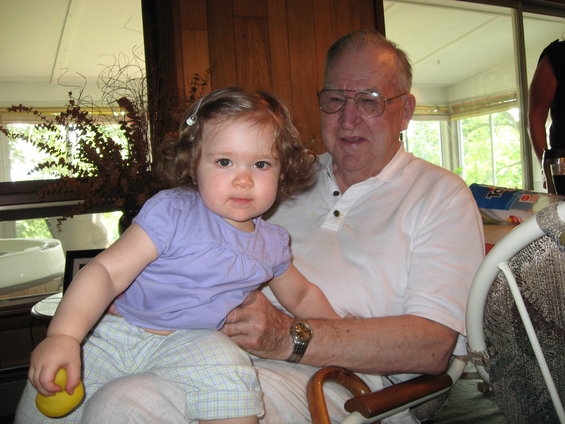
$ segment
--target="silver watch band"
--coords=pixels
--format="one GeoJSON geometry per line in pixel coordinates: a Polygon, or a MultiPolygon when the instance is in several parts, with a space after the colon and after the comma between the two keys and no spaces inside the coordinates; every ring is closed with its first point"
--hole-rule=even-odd
{"type": "Polygon", "coordinates": [[[300,361],[304,355],[305,352],[308,345],[307,343],[301,343],[295,342],[292,354],[291,354],[287,360],[287,362],[296,363],[300,362],[300,361]]]}

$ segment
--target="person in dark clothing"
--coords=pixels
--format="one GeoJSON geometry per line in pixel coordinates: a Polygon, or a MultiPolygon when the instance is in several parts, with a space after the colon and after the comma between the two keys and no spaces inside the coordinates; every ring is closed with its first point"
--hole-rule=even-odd
{"type": "Polygon", "coordinates": [[[531,140],[537,157],[541,162],[544,151],[547,147],[545,124],[550,111],[552,122],[549,133],[549,148],[554,149],[565,149],[565,41],[555,40],[544,49],[541,55],[530,86],[529,107],[529,127],[531,140]]]}

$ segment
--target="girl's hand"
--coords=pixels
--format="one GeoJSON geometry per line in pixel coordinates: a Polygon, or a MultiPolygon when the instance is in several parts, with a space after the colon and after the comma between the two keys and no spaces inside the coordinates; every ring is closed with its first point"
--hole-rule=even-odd
{"type": "Polygon", "coordinates": [[[75,338],[65,335],[50,335],[43,340],[32,352],[29,372],[28,377],[33,386],[44,396],[48,396],[64,389],[71,395],[80,381],[81,369],[80,348],[80,344],[75,338]],[[67,372],[67,383],[65,388],[61,387],[54,383],[55,376],[59,368],[65,368],[67,372]]]}

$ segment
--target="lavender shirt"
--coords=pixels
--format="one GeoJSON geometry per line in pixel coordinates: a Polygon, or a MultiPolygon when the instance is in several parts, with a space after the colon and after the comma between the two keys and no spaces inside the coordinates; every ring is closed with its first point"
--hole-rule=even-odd
{"type": "Polygon", "coordinates": [[[239,305],[252,290],[256,289],[263,283],[285,272],[291,263],[288,232],[279,226],[267,223],[260,218],[255,219],[255,232],[240,231],[206,208],[197,192],[192,190],[182,188],[162,191],[147,201],[134,221],[148,234],[158,250],[159,257],[145,268],[116,303],[119,312],[131,323],[140,327],[165,330],[206,328],[211,329],[221,328],[228,312],[239,305]]]}

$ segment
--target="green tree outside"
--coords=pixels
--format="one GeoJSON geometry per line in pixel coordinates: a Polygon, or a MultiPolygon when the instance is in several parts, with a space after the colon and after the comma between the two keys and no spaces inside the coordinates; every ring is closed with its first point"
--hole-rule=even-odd
{"type": "MultiPolygon", "coordinates": [[[[523,187],[518,109],[512,109],[506,111],[467,118],[451,122],[457,125],[460,148],[459,167],[450,170],[457,173],[469,184],[475,183],[518,188],[523,187]]],[[[405,140],[406,149],[421,158],[442,167],[441,132],[441,125],[448,125],[439,121],[421,121],[413,120],[405,134],[405,140]]]]}

